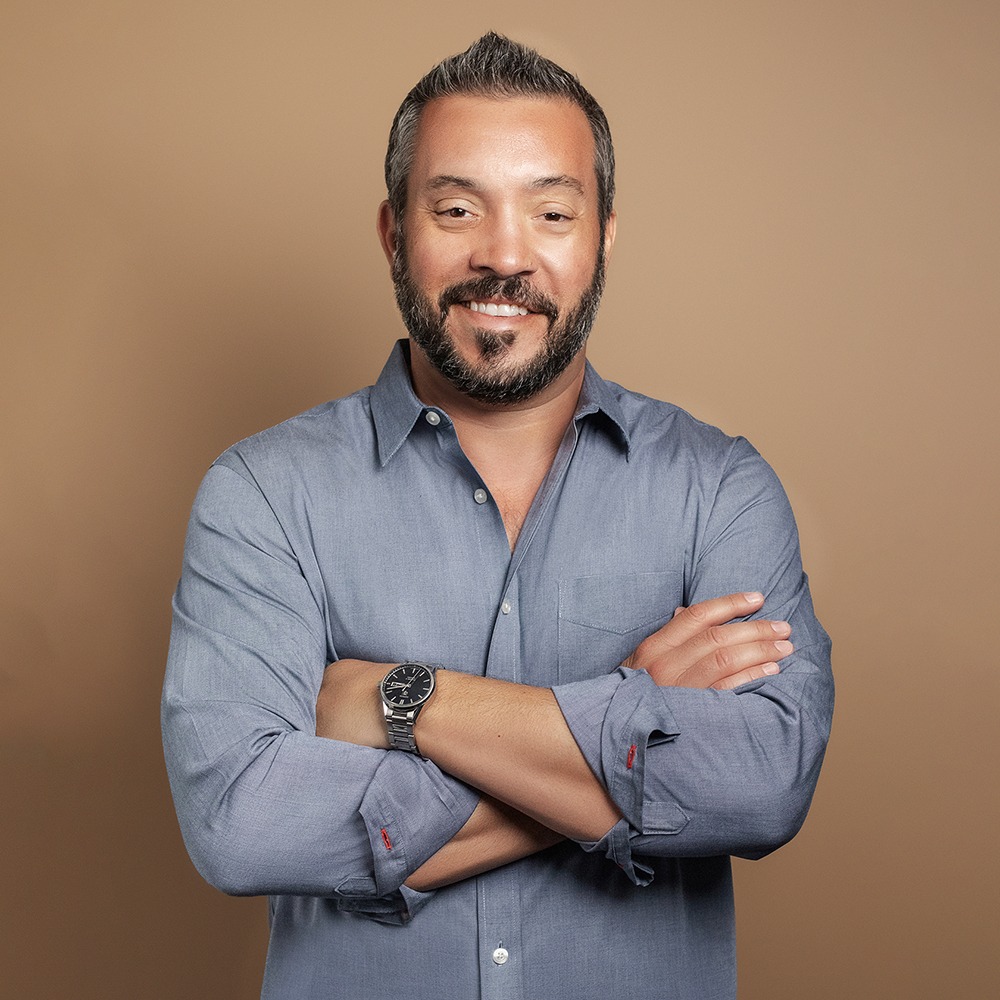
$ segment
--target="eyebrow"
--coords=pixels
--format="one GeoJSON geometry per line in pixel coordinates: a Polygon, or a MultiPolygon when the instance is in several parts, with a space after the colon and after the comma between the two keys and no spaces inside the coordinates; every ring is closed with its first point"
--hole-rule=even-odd
{"type": "Polygon", "coordinates": [[[576,178],[564,174],[556,176],[539,178],[530,185],[534,189],[543,189],[551,187],[568,187],[581,196],[585,193],[583,184],[576,178]]]}
{"type": "MultiPolygon", "coordinates": [[[[434,191],[449,188],[457,188],[477,193],[482,191],[481,185],[473,179],[454,175],[437,175],[428,182],[428,189],[434,191]]],[[[542,190],[553,187],[568,187],[582,197],[585,193],[584,186],[579,180],[571,176],[565,174],[538,178],[529,184],[531,190],[542,190]]]]}
{"type": "Polygon", "coordinates": [[[482,189],[474,180],[454,175],[437,175],[429,181],[427,186],[431,190],[439,190],[445,188],[458,188],[477,192],[482,189]]]}

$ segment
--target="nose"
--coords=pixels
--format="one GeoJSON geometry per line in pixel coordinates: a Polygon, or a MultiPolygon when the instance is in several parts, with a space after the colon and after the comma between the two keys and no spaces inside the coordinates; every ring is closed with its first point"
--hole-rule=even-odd
{"type": "Polygon", "coordinates": [[[510,213],[489,218],[476,228],[476,239],[470,255],[470,267],[480,273],[488,272],[504,278],[531,274],[536,268],[527,219],[523,222],[510,213]]]}

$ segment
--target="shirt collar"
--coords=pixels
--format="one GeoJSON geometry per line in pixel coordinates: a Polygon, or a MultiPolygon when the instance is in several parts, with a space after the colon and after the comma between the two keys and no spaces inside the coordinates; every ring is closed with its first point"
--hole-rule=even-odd
{"type": "Polygon", "coordinates": [[[630,436],[620,398],[624,390],[616,384],[605,380],[600,376],[588,361],[586,365],[583,384],[574,420],[578,421],[583,417],[590,414],[597,414],[605,418],[604,423],[606,427],[616,439],[624,452],[627,461],[630,456],[630,436]]]}
{"type": "Polygon", "coordinates": [[[402,338],[395,345],[371,393],[371,408],[377,436],[380,464],[384,467],[398,450],[423,412],[427,409],[414,393],[409,372],[409,342],[402,338]]]}
{"type": "MultiPolygon", "coordinates": [[[[423,413],[432,408],[425,406],[414,393],[409,372],[409,341],[401,338],[395,345],[371,393],[371,408],[377,436],[380,465],[385,466],[400,448],[423,413]]],[[[630,451],[630,439],[619,397],[620,387],[601,378],[587,361],[580,398],[574,418],[575,423],[588,415],[599,414],[606,418],[605,424],[621,446],[627,459],[630,451]]],[[[442,421],[450,420],[443,411],[438,411],[442,421]]]]}

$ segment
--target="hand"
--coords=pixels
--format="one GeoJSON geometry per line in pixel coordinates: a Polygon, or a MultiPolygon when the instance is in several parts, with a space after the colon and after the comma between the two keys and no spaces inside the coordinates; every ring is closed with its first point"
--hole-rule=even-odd
{"type": "Polygon", "coordinates": [[[316,735],[379,749],[389,749],[387,733],[379,688],[381,680],[394,664],[380,664],[367,661],[345,659],[333,662],[326,668],[316,706],[316,735]]]}
{"type": "Polygon", "coordinates": [[[764,620],[740,622],[732,620],[751,614],[762,606],[764,599],[761,594],[738,593],[702,602],[686,608],[678,608],[672,620],[642,642],[623,665],[630,668],[645,669],[658,685],[726,690],[779,672],[778,661],[794,650],[788,639],[791,629],[787,622],[764,620]]]}

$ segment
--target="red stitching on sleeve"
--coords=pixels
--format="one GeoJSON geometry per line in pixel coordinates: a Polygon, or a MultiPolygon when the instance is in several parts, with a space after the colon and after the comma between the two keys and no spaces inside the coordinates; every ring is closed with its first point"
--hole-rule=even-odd
{"type": "Polygon", "coordinates": [[[626,769],[632,769],[638,745],[634,744],[629,747],[626,764],[626,769]]]}
{"type": "Polygon", "coordinates": [[[392,844],[389,836],[387,832],[386,828],[381,828],[381,836],[384,844],[387,850],[392,850],[392,844]]]}

